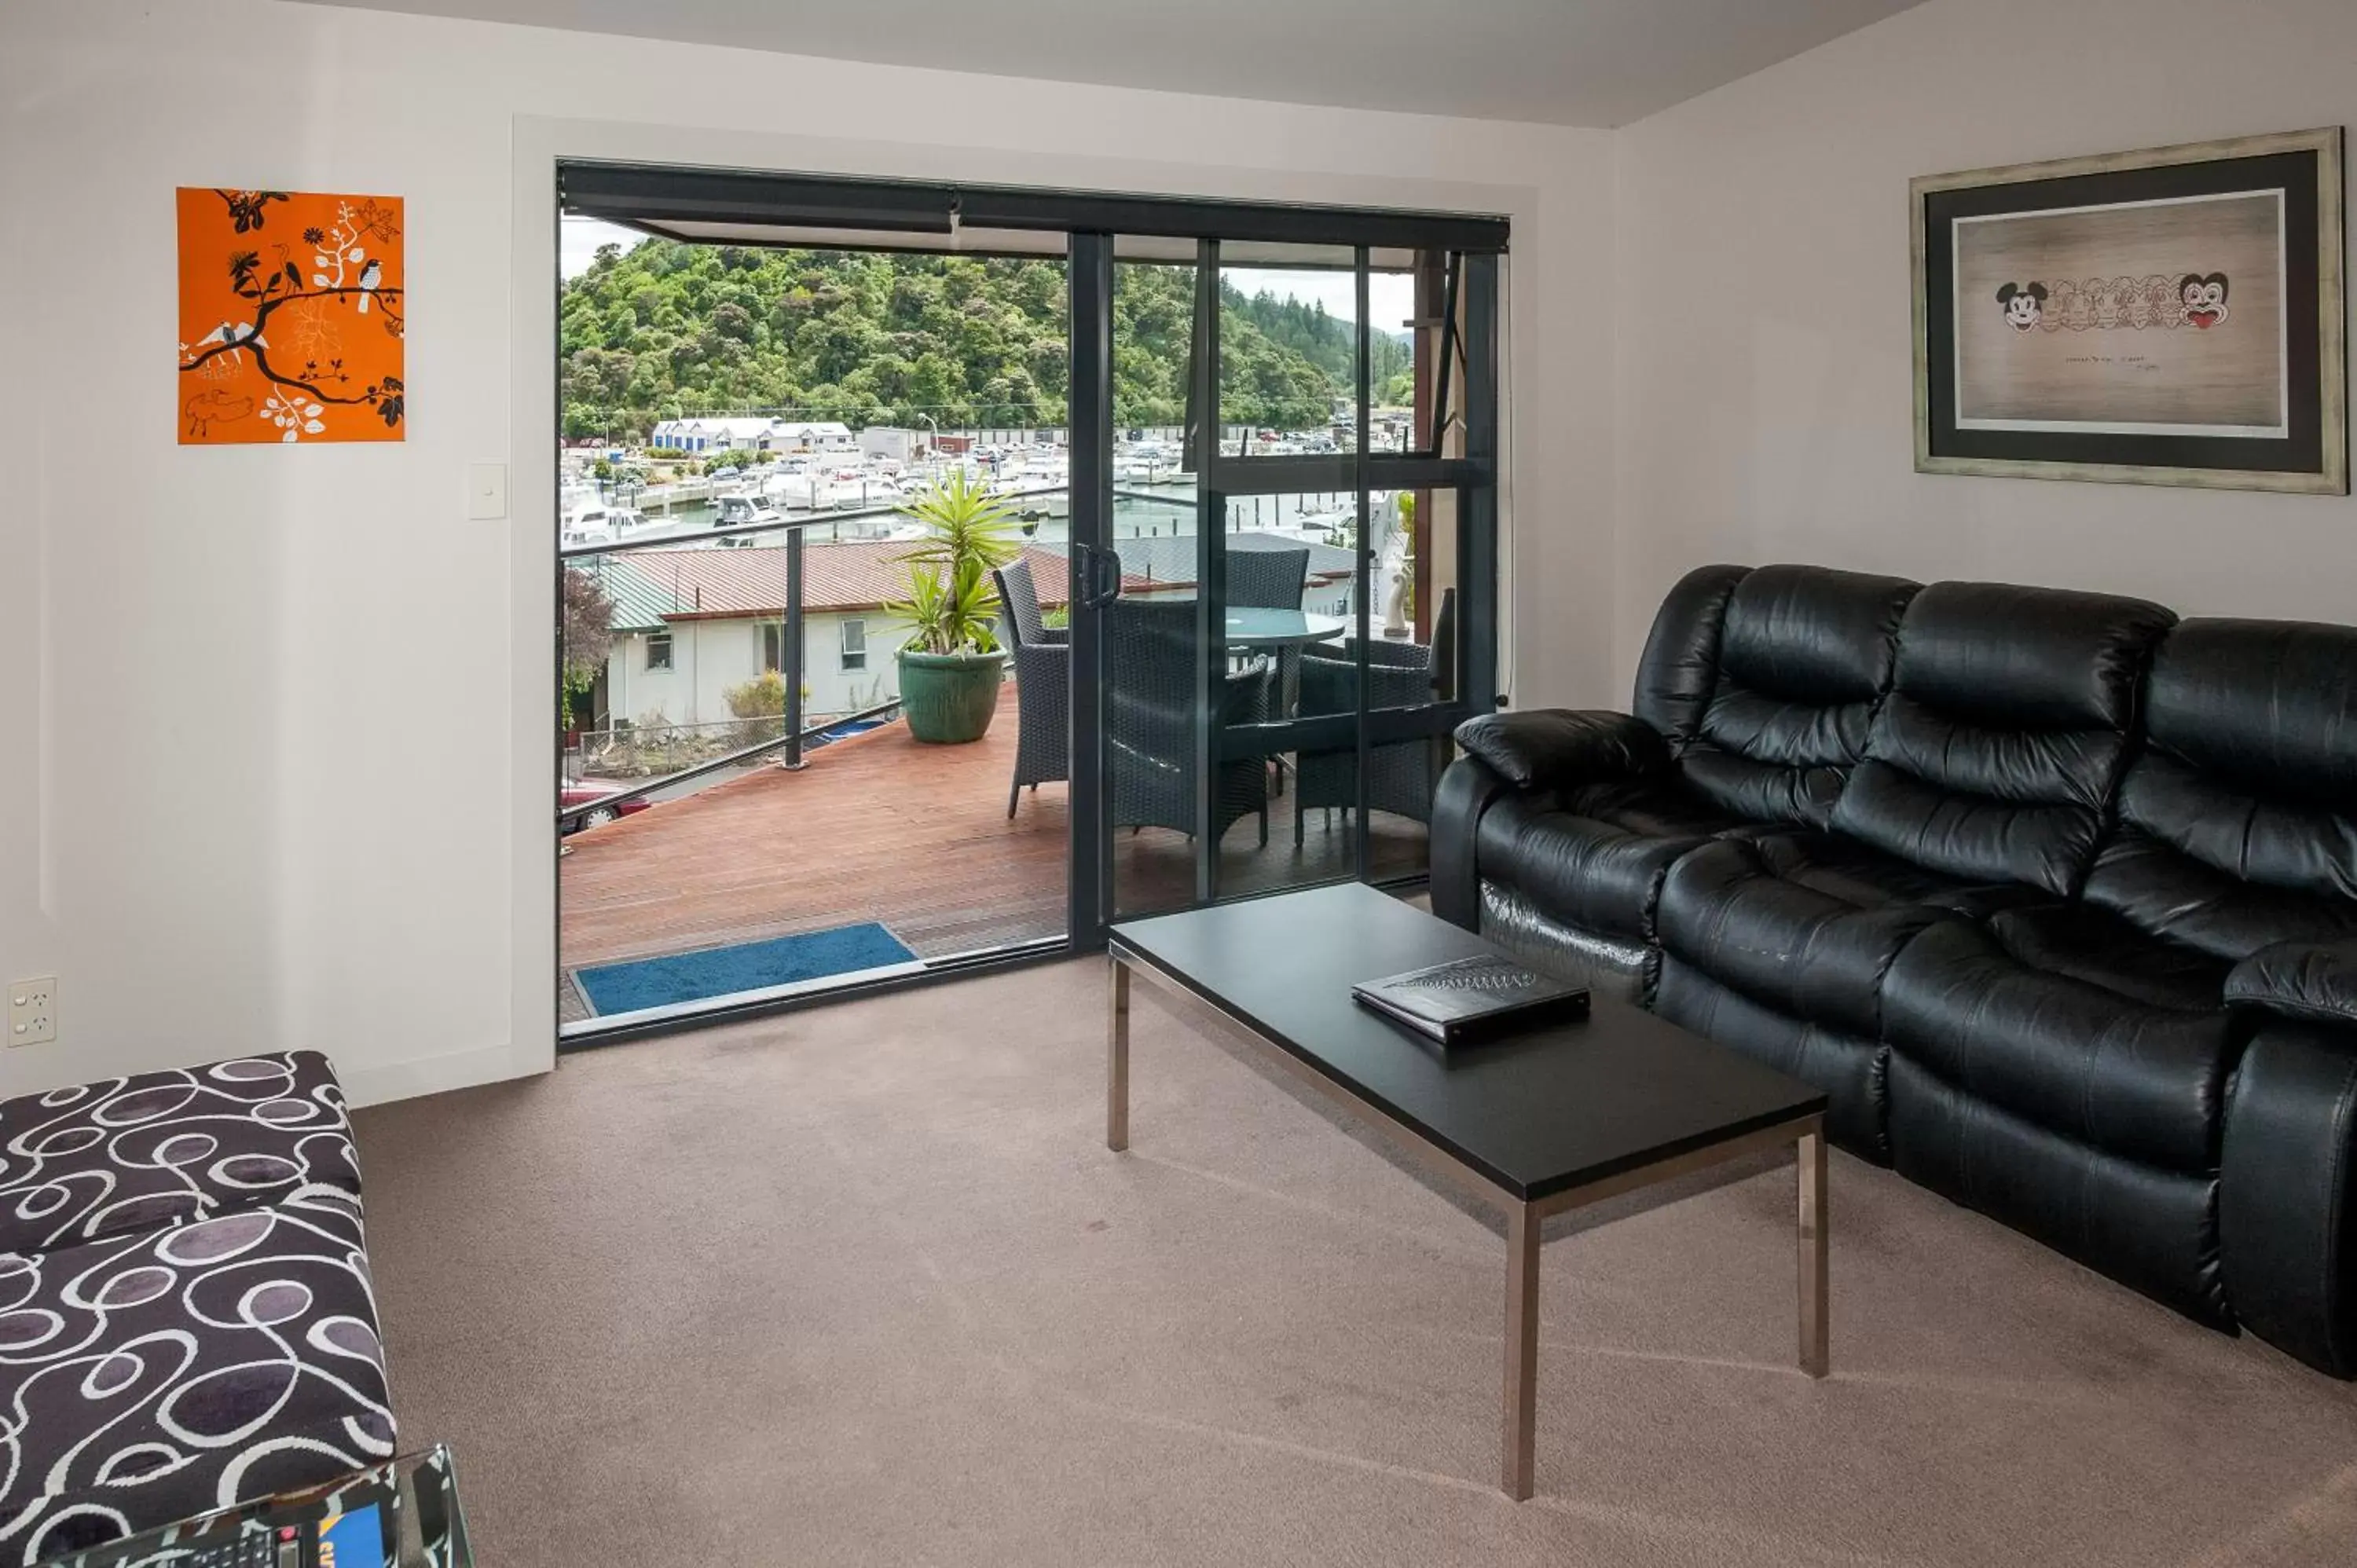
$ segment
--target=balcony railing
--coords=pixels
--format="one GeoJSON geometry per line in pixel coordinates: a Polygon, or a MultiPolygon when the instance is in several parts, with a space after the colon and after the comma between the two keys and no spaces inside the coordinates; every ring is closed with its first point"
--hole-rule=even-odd
{"type": "MultiPolygon", "coordinates": [[[[625,540],[561,547],[558,558],[566,564],[689,544],[748,544],[774,534],[784,538],[783,713],[701,725],[637,727],[673,732],[669,751],[702,753],[671,770],[641,777],[630,787],[557,812],[559,831],[576,823],[587,812],[734,768],[778,752],[788,767],[800,767],[803,753],[835,725],[892,714],[899,706],[897,697],[848,713],[825,714],[814,721],[805,712],[804,541],[807,531],[903,516],[897,503],[725,526],[655,528],[625,540]],[[700,742],[680,732],[702,732],[700,742]]],[[[1069,486],[1046,486],[1006,491],[996,499],[1017,503],[1067,493],[1069,486]]],[[[618,740],[624,732],[619,725],[597,733],[618,740]]],[[[1133,499],[1175,504],[1174,498],[1141,496],[1133,499]]]]}
{"type": "MultiPolygon", "coordinates": [[[[587,813],[746,765],[777,753],[790,768],[801,766],[803,753],[839,723],[889,715],[899,707],[897,696],[851,712],[814,716],[805,711],[804,564],[807,532],[903,517],[899,503],[724,525],[651,528],[626,539],[561,547],[558,555],[566,565],[689,545],[752,545],[780,535],[783,543],[782,713],[686,725],[640,726],[627,736],[622,725],[599,733],[608,745],[635,746],[634,763],[645,762],[650,751],[668,766],[643,774],[622,790],[558,811],[559,830],[575,825],[587,813]]],[[[1258,500],[1262,496],[1338,494],[1353,457],[1250,457],[1242,439],[1221,443],[1214,462],[1239,488],[1226,521],[1236,532],[1259,524],[1258,500]],[[1286,487],[1272,485],[1270,475],[1283,475],[1286,487]]],[[[1383,483],[1402,486],[1456,477],[1453,463],[1385,456],[1383,483]]],[[[1193,519],[1195,498],[1114,487],[1114,500],[1169,507],[1185,513],[1173,533],[1188,530],[1193,519]]],[[[1069,486],[1058,484],[1011,489],[996,498],[1017,505],[1069,494],[1069,486]]],[[[1139,564],[1144,576],[1152,576],[1151,555],[1139,564]]]]}

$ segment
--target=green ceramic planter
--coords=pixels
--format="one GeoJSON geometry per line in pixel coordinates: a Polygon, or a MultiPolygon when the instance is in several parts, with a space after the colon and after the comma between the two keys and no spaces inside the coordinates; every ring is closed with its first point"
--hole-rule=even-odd
{"type": "Polygon", "coordinates": [[[987,731],[997,705],[1006,655],[1002,651],[968,654],[933,654],[903,650],[897,654],[899,695],[909,731],[915,740],[931,744],[963,744],[979,740],[987,731]]]}

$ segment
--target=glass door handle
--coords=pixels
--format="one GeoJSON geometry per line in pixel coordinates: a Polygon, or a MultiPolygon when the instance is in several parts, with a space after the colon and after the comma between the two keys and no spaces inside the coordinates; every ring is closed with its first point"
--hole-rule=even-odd
{"type": "Polygon", "coordinates": [[[1105,607],[1119,596],[1121,586],[1121,562],[1117,553],[1076,542],[1073,548],[1081,562],[1081,594],[1082,606],[1091,609],[1105,607]]]}

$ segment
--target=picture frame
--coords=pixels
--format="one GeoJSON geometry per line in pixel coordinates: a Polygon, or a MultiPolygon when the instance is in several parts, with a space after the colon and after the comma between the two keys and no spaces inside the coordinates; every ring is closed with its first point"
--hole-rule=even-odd
{"type": "Polygon", "coordinates": [[[405,216],[401,197],[214,187],[177,188],[178,328],[177,420],[180,446],[398,442],[405,439],[405,216]]]}
{"type": "Polygon", "coordinates": [[[1915,467],[1918,472],[2348,495],[2349,491],[2342,128],[2327,128],[1916,177],[1911,183],[1915,467]]]}

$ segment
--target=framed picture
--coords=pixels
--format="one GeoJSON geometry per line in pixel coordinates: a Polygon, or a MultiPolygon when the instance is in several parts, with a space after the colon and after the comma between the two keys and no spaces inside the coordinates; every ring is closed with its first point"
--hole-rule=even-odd
{"type": "Polygon", "coordinates": [[[402,441],[405,431],[404,343],[406,310],[403,201],[397,197],[185,187],[177,191],[178,250],[178,427],[180,445],[271,444],[402,441]]]}
{"type": "Polygon", "coordinates": [[[1917,178],[1912,182],[1916,467],[1918,471],[2348,494],[2342,206],[2343,132],[2336,128],[1917,178]]]}

